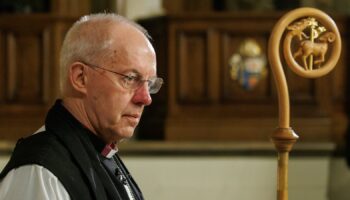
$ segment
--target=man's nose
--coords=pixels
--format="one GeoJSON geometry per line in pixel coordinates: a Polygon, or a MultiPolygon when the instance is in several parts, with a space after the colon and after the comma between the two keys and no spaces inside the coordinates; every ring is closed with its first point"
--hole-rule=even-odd
{"type": "Polygon", "coordinates": [[[138,104],[144,105],[147,106],[151,104],[152,103],[152,99],[150,95],[148,87],[148,83],[146,81],[141,87],[136,90],[132,100],[133,100],[133,103],[138,104]]]}

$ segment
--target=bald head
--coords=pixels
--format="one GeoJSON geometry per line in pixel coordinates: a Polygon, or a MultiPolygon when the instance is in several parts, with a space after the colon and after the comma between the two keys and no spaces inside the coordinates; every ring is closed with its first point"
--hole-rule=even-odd
{"type": "Polygon", "coordinates": [[[96,63],[105,60],[118,59],[118,57],[122,58],[123,53],[122,53],[127,45],[127,36],[130,32],[130,30],[135,33],[144,35],[143,37],[149,38],[147,32],[139,25],[121,16],[113,14],[93,14],[84,16],[74,24],[67,33],[61,49],[60,60],[60,85],[62,94],[65,95],[65,91],[67,87],[67,80],[68,68],[73,62],[80,61],[84,61],[90,63],[96,63]]]}

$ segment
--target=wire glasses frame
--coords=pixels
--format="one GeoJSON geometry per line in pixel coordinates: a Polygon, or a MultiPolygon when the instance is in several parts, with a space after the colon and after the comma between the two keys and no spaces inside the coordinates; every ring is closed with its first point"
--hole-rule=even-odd
{"type": "Polygon", "coordinates": [[[126,89],[130,89],[134,90],[139,88],[146,82],[147,82],[148,90],[150,94],[157,94],[160,89],[163,83],[163,79],[159,77],[154,77],[147,80],[143,79],[142,78],[141,76],[137,75],[127,75],[102,67],[88,63],[83,61],[78,61],[89,67],[93,69],[96,68],[104,70],[123,77],[122,82],[121,82],[123,87],[126,89]]]}

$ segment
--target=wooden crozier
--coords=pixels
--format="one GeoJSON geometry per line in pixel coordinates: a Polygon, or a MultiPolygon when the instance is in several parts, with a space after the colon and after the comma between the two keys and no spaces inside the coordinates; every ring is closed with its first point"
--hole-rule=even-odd
{"type": "Polygon", "coordinates": [[[306,78],[315,78],[323,76],[332,70],[335,66],[340,56],[341,48],[341,40],[339,32],[334,21],[322,11],[312,8],[300,8],[291,11],[284,15],[277,23],[274,27],[270,36],[268,46],[268,57],[275,81],[278,94],[279,108],[279,123],[278,127],[273,133],[271,137],[278,153],[277,196],[277,200],[288,200],[288,167],[289,153],[298,137],[290,126],[290,108],[288,88],[280,57],[280,44],[283,40],[283,55],[287,65],[297,74],[306,78]]]}

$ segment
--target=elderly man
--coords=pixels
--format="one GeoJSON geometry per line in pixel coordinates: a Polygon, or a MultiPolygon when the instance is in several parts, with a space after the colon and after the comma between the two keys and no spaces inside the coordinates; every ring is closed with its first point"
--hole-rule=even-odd
{"type": "Polygon", "coordinates": [[[21,199],[32,200],[45,199],[49,200],[62,199],[96,200],[105,199],[143,199],[142,193],[121,160],[116,153],[119,141],[131,137],[141,117],[144,107],[151,104],[152,100],[150,95],[158,92],[164,80],[156,76],[156,55],[145,30],[138,25],[122,17],[112,14],[95,14],[83,17],[73,25],[67,34],[62,47],[60,59],[62,100],[58,100],[48,113],[44,126],[31,136],[25,139],[19,140],[9,162],[1,173],[0,194],[0,199],[21,199]]]}

